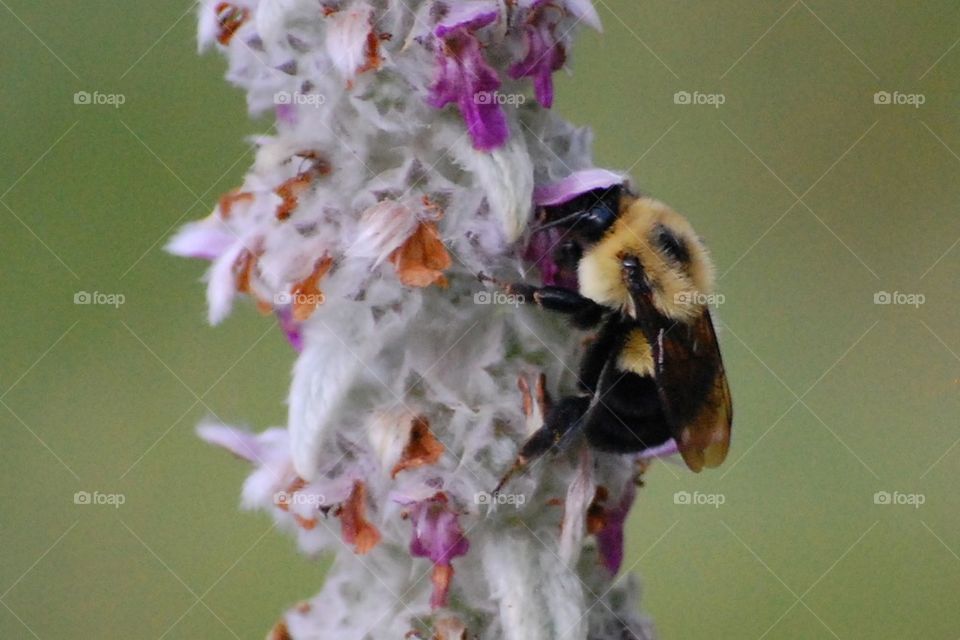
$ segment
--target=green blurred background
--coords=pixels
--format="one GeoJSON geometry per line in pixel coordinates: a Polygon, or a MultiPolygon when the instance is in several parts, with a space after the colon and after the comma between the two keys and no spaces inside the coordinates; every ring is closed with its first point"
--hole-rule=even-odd
{"type": "MultiPolygon", "coordinates": [[[[559,79],[558,109],[573,121],[595,127],[598,163],[632,172],[637,184],[686,212],[712,248],[721,276],[721,337],[736,405],[735,440],[725,467],[697,476],[676,467],[655,466],[632,515],[627,563],[645,579],[644,603],[664,638],[957,638],[960,621],[960,445],[960,330],[955,283],[960,279],[960,119],[960,6],[955,2],[713,2],[677,0],[597,0],[606,31],[584,34],[574,54],[575,75],[559,79]],[[873,304],[879,291],[924,295],[920,306],[873,304]],[[723,95],[721,106],[674,103],[678,91],[723,95]],[[875,104],[876,91],[923,96],[923,105],[875,104]],[[723,497],[720,506],[676,504],[677,491],[723,497]],[[874,503],[875,492],[922,497],[922,507],[874,503]]],[[[292,355],[276,327],[245,304],[219,329],[206,327],[201,264],[167,257],[160,249],[176,224],[206,215],[220,194],[237,183],[252,159],[243,137],[268,126],[247,120],[243,95],[223,82],[224,60],[195,53],[195,16],[189,3],[1,0],[0,20],[3,145],[0,156],[1,298],[4,310],[0,367],[0,638],[260,638],[286,606],[319,590],[324,564],[305,562],[263,516],[236,512],[244,465],[196,441],[193,426],[209,413],[256,428],[283,423],[292,355]],[[73,305],[77,291],[121,293],[121,307],[73,305]],[[124,94],[122,107],[73,104],[76,91],[124,94]],[[121,507],[73,504],[76,491],[124,494],[121,507]]]]}

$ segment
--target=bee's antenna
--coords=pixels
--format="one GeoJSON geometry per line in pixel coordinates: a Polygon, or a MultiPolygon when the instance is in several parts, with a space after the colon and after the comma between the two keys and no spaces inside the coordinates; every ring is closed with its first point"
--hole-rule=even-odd
{"type": "Polygon", "coordinates": [[[536,233],[553,227],[568,224],[574,222],[583,215],[583,212],[579,211],[568,215],[553,221],[542,224],[532,228],[532,233],[536,233]]]}

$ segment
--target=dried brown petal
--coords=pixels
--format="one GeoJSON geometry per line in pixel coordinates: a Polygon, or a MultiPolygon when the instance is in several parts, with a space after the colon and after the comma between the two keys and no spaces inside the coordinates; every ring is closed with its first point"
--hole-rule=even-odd
{"type": "Polygon", "coordinates": [[[350,497],[341,506],[338,512],[341,522],[341,534],[344,541],[348,544],[352,544],[356,553],[362,555],[368,552],[380,542],[381,535],[375,526],[370,523],[365,517],[366,507],[366,489],[363,481],[355,481],[350,497]]]}
{"type": "Polygon", "coordinates": [[[431,432],[428,420],[422,417],[415,417],[413,421],[409,438],[400,459],[392,469],[391,477],[395,477],[401,471],[435,463],[439,460],[445,450],[444,446],[431,432]]]}
{"type": "Polygon", "coordinates": [[[448,283],[442,272],[452,266],[452,260],[441,239],[435,223],[431,222],[421,222],[412,235],[397,249],[390,255],[390,261],[394,264],[400,280],[405,286],[424,287],[435,284],[444,288],[448,283]]]}
{"type": "Polygon", "coordinates": [[[454,567],[450,564],[435,564],[433,568],[431,579],[434,587],[431,599],[431,607],[436,608],[446,606],[450,587],[454,573],[454,567]]]}
{"type": "Polygon", "coordinates": [[[291,293],[293,308],[292,312],[294,320],[302,322],[308,319],[320,304],[324,303],[324,295],[319,287],[319,283],[330,269],[333,263],[331,258],[325,256],[317,261],[311,274],[293,286],[291,293]]]}
{"type": "Polygon", "coordinates": [[[235,204],[242,202],[251,202],[254,198],[254,194],[249,192],[243,192],[235,190],[221,196],[219,200],[219,213],[222,219],[227,220],[232,214],[232,209],[235,204]]]}
{"type": "Polygon", "coordinates": [[[330,174],[331,168],[328,162],[315,151],[302,151],[294,155],[309,163],[308,168],[300,171],[293,177],[284,182],[274,190],[275,194],[281,198],[282,202],[277,208],[275,216],[282,221],[288,219],[299,204],[299,198],[306,190],[315,178],[330,174]]]}
{"type": "Polygon", "coordinates": [[[362,73],[371,70],[378,70],[381,66],[384,60],[380,52],[380,47],[381,37],[372,30],[367,34],[365,50],[364,49],[365,60],[364,64],[358,68],[357,73],[362,73]]]}
{"type": "Polygon", "coordinates": [[[254,252],[249,249],[244,249],[238,256],[233,266],[233,270],[235,279],[235,286],[237,291],[243,293],[250,293],[250,283],[252,272],[257,263],[258,257],[254,252]]]}
{"type": "Polygon", "coordinates": [[[276,624],[269,634],[266,640],[293,640],[293,639],[285,622],[282,620],[276,624]]]}
{"type": "Polygon", "coordinates": [[[246,8],[238,7],[226,2],[221,2],[215,8],[219,30],[217,37],[218,42],[222,45],[228,45],[234,35],[247,20],[249,17],[249,12],[246,8]]]}
{"type": "Polygon", "coordinates": [[[607,512],[606,508],[603,504],[608,499],[609,495],[608,490],[603,486],[597,486],[595,496],[587,511],[586,518],[586,529],[588,534],[595,535],[604,529],[607,523],[607,512]]]}

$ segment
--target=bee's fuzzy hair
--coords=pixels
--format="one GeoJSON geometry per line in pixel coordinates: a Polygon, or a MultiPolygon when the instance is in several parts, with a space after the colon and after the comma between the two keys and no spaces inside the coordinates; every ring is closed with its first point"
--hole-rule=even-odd
{"type": "Polygon", "coordinates": [[[658,312],[671,319],[689,323],[703,312],[703,297],[712,293],[714,284],[714,268],[706,248],[686,218],[659,201],[648,198],[640,198],[623,204],[620,216],[604,237],[595,245],[587,250],[580,262],[578,271],[581,293],[599,303],[610,308],[628,310],[634,305],[623,277],[622,256],[627,255],[637,256],[649,281],[652,292],[652,301],[658,312]],[[690,260],[683,266],[659,250],[654,234],[660,225],[669,230],[684,244],[690,260]]]}

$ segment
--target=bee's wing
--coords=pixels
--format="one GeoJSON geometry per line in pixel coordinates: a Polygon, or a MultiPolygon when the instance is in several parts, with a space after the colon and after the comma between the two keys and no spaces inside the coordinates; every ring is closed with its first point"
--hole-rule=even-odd
{"type": "Polygon", "coordinates": [[[728,452],[732,421],[732,401],[714,329],[708,310],[704,310],[700,318],[691,324],[675,323],[659,330],[652,348],[654,359],[655,379],[661,403],[684,461],[691,470],[699,471],[704,467],[717,467],[723,462],[728,452]]]}

